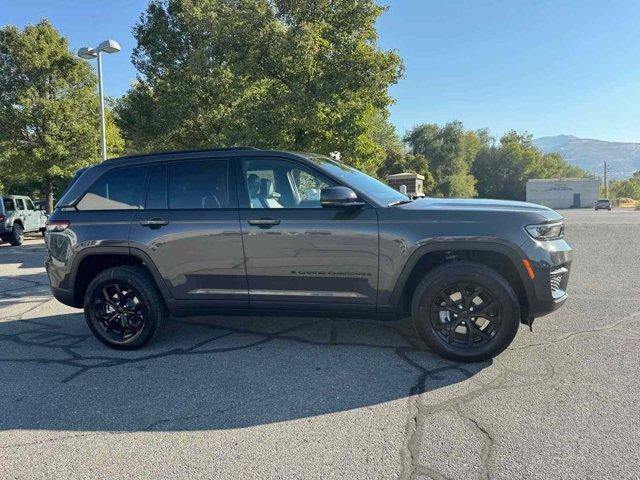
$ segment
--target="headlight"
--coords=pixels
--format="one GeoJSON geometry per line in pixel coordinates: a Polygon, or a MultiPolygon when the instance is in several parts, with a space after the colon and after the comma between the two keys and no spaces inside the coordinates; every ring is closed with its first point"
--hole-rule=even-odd
{"type": "Polygon", "coordinates": [[[531,225],[524,227],[530,236],[537,240],[544,241],[551,240],[560,239],[564,237],[564,225],[562,222],[554,223],[534,225],[531,225]]]}

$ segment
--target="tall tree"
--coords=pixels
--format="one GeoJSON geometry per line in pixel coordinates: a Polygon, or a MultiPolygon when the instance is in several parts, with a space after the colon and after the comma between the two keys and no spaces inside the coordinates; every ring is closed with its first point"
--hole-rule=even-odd
{"type": "Polygon", "coordinates": [[[476,193],[474,177],[470,173],[470,166],[480,146],[481,138],[471,132],[465,132],[462,123],[457,121],[448,123],[442,127],[435,124],[423,124],[416,127],[407,134],[404,139],[408,145],[412,154],[425,157],[435,180],[433,192],[434,196],[455,197],[474,197],[476,193]]]}
{"type": "MultiPolygon", "coordinates": [[[[37,182],[46,196],[48,211],[52,210],[54,190],[78,168],[100,161],[99,146],[98,107],[95,76],[87,63],[78,59],[70,52],[68,43],[47,20],[21,30],[9,25],[0,30],[0,154],[3,177],[10,179],[7,184],[37,182]]],[[[108,129],[111,153],[122,148],[122,142],[112,121],[108,129]]]]}
{"type": "Polygon", "coordinates": [[[138,43],[132,59],[139,72],[138,81],[118,105],[119,123],[131,147],[136,150],[150,150],[220,146],[249,145],[260,147],[315,151],[326,154],[339,150],[344,160],[368,171],[375,171],[384,154],[370,134],[371,118],[393,102],[386,90],[402,75],[402,63],[397,53],[380,50],[377,45],[376,21],[385,9],[372,0],[321,0],[301,2],[294,0],[152,0],[133,31],[138,43]]]}

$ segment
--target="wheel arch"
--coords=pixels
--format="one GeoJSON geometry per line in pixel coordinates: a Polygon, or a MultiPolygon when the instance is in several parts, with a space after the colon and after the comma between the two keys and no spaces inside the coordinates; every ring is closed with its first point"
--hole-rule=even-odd
{"type": "Polygon", "coordinates": [[[391,297],[391,304],[399,316],[406,316],[410,311],[411,300],[413,292],[422,278],[435,267],[451,262],[462,260],[472,261],[492,268],[505,277],[515,291],[521,306],[522,316],[522,321],[526,320],[535,297],[534,289],[522,262],[526,257],[522,251],[516,246],[500,239],[480,239],[456,240],[443,239],[427,243],[418,248],[410,257],[398,278],[391,297]]]}
{"type": "Polygon", "coordinates": [[[75,307],[81,307],[88,286],[92,279],[101,272],[109,268],[127,265],[143,267],[155,282],[167,306],[171,300],[171,295],[160,273],[150,258],[142,251],[134,248],[122,247],[93,247],[80,253],[74,263],[74,267],[71,274],[71,285],[73,285],[73,299],[75,307]]]}

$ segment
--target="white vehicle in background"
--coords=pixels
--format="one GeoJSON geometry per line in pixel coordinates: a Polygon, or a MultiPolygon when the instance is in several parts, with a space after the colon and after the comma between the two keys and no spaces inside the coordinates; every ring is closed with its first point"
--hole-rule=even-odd
{"type": "Polygon", "coordinates": [[[37,208],[28,196],[10,195],[0,195],[0,242],[8,242],[13,246],[17,246],[22,245],[25,233],[36,233],[40,232],[44,234],[47,216],[43,211],[37,208]]]}

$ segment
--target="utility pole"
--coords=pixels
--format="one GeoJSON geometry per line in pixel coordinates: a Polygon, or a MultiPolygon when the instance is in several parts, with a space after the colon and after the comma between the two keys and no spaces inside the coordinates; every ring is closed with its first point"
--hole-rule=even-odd
{"type": "Polygon", "coordinates": [[[607,161],[604,161],[604,198],[608,198],[608,192],[607,173],[608,168],[607,165],[607,161]]]}

